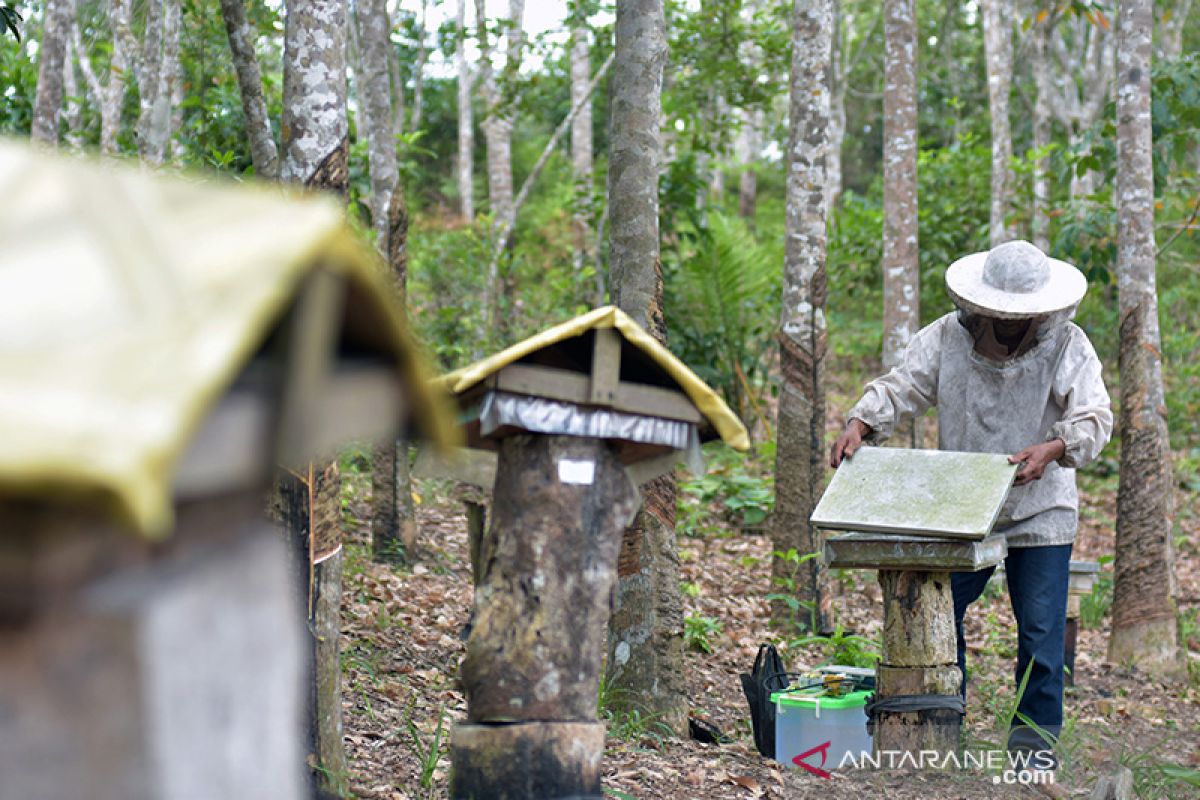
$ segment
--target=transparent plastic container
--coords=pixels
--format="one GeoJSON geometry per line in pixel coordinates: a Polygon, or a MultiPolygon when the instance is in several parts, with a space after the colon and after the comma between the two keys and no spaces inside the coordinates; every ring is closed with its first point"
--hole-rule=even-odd
{"type": "Polygon", "coordinates": [[[776,707],[776,729],[775,759],[791,767],[800,767],[795,759],[800,756],[805,764],[828,772],[838,768],[847,753],[852,753],[856,763],[861,763],[862,755],[872,753],[872,740],[867,729],[864,709],[870,690],[855,691],[839,696],[830,696],[820,687],[773,693],[771,697],[776,707]]]}

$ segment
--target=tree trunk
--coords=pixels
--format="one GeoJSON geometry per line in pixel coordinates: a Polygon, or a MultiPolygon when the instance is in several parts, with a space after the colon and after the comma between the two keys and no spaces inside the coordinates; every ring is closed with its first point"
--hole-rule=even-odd
{"type": "MultiPolygon", "coordinates": [[[[486,19],[483,0],[476,0],[476,7],[481,59],[481,75],[482,91],[487,110],[482,126],[485,132],[489,194],[489,204],[492,215],[492,232],[496,233],[506,228],[511,230],[514,223],[514,196],[512,166],[512,135],[514,124],[513,110],[505,103],[491,60],[492,53],[487,32],[486,19]]],[[[507,51],[504,75],[509,81],[516,78],[523,39],[522,31],[524,0],[509,0],[507,51]]],[[[497,265],[491,269],[486,277],[485,292],[485,307],[488,313],[488,330],[497,335],[504,326],[501,306],[505,288],[497,265]]]]}
{"type": "Polygon", "coordinates": [[[1179,58],[1183,51],[1183,42],[1187,20],[1193,5],[1193,0],[1176,0],[1173,8],[1166,9],[1159,19],[1159,49],[1160,57],[1164,60],[1173,60],[1179,58]]]}
{"type": "Polygon", "coordinates": [[[825,175],[826,197],[826,214],[832,214],[838,203],[843,188],[842,167],[842,151],[846,126],[846,110],[845,105],[846,85],[851,64],[848,22],[844,17],[840,0],[834,0],[833,21],[829,84],[830,88],[828,138],[825,175]]]}
{"type": "Polygon", "coordinates": [[[1152,6],[1149,0],[1123,0],[1119,5],[1117,44],[1117,158],[1118,278],[1120,325],[1120,426],[1121,456],[1118,498],[1112,631],[1108,655],[1114,663],[1133,663],[1155,672],[1181,672],[1182,664],[1178,641],[1172,530],[1172,479],[1162,374],[1155,272],[1154,199],[1152,160],[1151,105],[1152,6]]]}
{"type": "MultiPolygon", "coordinates": [[[[344,0],[289,0],[285,30],[281,179],[345,198],[348,185],[348,133],[346,91],[346,6],[344,0]]],[[[309,549],[319,555],[328,551],[332,555],[311,565],[308,594],[323,601],[310,603],[308,627],[313,637],[315,691],[307,723],[315,744],[311,753],[314,785],[341,797],[347,792],[348,769],[342,739],[340,679],[340,663],[338,655],[339,601],[335,587],[340,585],[341,557],[331,557],[339,542],[309,549]]],[[[336,519],[340,516],[339,493],[334,487],[320,494],[309,508],[286,508],[283,519],[336,519]]],[[[286,535],[293,541],[305,535],[293,525],[285,526],[286,535]]],[[[292,492],[293,502],[305,502],[309,496],[292,492]]],[[[329,470],[315,469],[314,473],[328,474],[329,470]]]]}
{"type": "Polygon", "coordinates": [[[255,36],[249,25],[244,12],[243,0],[221,0],[221,8],[232,59],[238,82],[247,136],[249,141],[252,161],[256,175],[267,180],[275,179],[279,172],[278,152],[269,120],[259,66],[254,48],[255,36]]]}
{"type": "MultiPolygon", "coordinates": [[[[614,302],[661,342],[666,339],[658,222],[658,180],[662,157],[660,130],[662,80],[667,51],[663,0],[624,0],[617,6],[614,60],[610,82],[610,159],[608,180],[610,292],[614,302]]],[[[613,617],[609,633],[607,680],[613,710],[651,714],[681,736],[687,729],[687,701],[683,675],[683,626],[678,563],[674,539],[675,507],[675,476],[667,474],[642,487],[643,507],[623,536],[613,617]]]]}
{"type": "MultiPolygon", "coordinates": [[[[356,82],[362,119],[359,131],[365,132],[368,142],[368,164],[372,190],[370,202],[377,246],[390,265],[399,303],[403,305],[406,296],[407,254],[406,248],[407,216],[402,188],[399,184],[389,62],[392,57],[390,39],[391,23],[385,0],[359,0],[355,12],[355,23],[358,34],[360,62],[356,82]],[[404,224],[397,229],[395,215],[399,210],[404,224]]],[[[407,444],[400,441],[383,443],[375,448],[373,461],[372,536],[372,554],[376,561],[401,562],[414,543],[416,532],[407,444]]]]}
{"type": "MultiPolygon", "coordinates": [[[[1048,44],[1050,33],[1049,22],[1034,20],[1032,34],[1034,38],[1032,61],[1036,95],[1033,114],[1033,149],[1040,155],[1051,143],[1051,103],[1050,90],[1051,83],[1048,44]]],[[[1033,163],[1032,204],[1030,222],[1030,233],[1033,244],[1044,252],[1050,252],[1048,212],[1049,204],[1048,158],[1041,155],[1033,163]]]]}
{"type": "Polygon", "coordinates": [[[590,31],[586,24],[586,18],[576,20],[572,28],[572,44],[570,56],[572,107],[580,106],[571,124],[571,153],[574,184],[573,220],[574,234],[574,263],[577,273],[593,262],[595,246],[592,237],[592,216],[591,212],[593,168],[593,120],[590,84],[590,31]]]}
{"type": "Polygon", "coordinates": [[[78,25],[73,25],[71,33],[74,47],[78,55],[81,70],[91,91],[99,103],[100,119],[100,147],[103,154],[110,156],[117,154],[121,119],[121,113],[126,87],[126,72],[129,67],[129,40],[133,37],[129,33],[130,9],[129,0],[110,0],[108,8],[108,19],[112,35],[107,82],[102,83],[92,67],[90,59],[82,46],[78,25]]]}
{"type": "Polygon", "coordinates": [[[992,141],[990,217],[989,221],[990,245],[994,247],[1015,237],[1015,233],[1006,220],[1011,203],[1012,181],[1010,164],[1012,153],[1012,139],[1009,118],[1009,97],[1012,74],[1012,53],[1011,0],[982,0],[982,10],[992,141]]]}
{"type": "MultiPolygon", "coordinates": [[[[884,316],[883,323],[883,365],[888,370],[897,364],[909,342],[919,328],[919,273],[917,170],[917,51],[915,5],[913,0],[888,0],[884,6],[885,63],[884,116],[884,231],[882,255],[884,316]]],[[[919,447],[921,440],[920,420],[898,429],[893,439],[898,446],[919,447]]]]}
{"type": "Polygon", "coordinates": [[[764,124],[764,114],[761,108],[755,107],[745,111],[743,122],[744,126],[740,138],[740,158],[742,169],[739,179],[739,214],[753,225],[757,209],[757,166],[762,144],[762,131],[764,124]]]}
{"type": "Polygon", "coordinates": [[[409,130],[416,131],[420,129],[423,114],[424,80],[424,72],[428,56],[427,29],[427,20],[428,0],[422,0],[419,27],[419,33],[420,39],[417,58],[413,68],[413,98],[409,130]]]}
{"type": "Polygon", "coordinates": [[[471,78],[469,66],[466,57],[466,16],[467,0],[458,0],[457,13],[457,41],[455,53],[455,63],[457,72],[458,108],[458,149],[457,170],[460,212],[464,220],[473,221],[475,214],[473,195],[474,178],[473,173],[474,127],[471,100],[471,78]]]}
{"type": "Polygon", "coordinates": [[[76,151],[82,149],[83,145],[82,129],[83,125],[81,101],[86,99],[81,91],[76,72],[76,52],[72,38],[68,37],[64,65],[64,90],[66,98],[65,120],[67,129],[65,135],[65,141],[70,149],[76,151]]]}
{"type": "MultiPolygon", "coordinates": [[[[1050,110],[1068,132],[1069,145],[1072,150],[1078,149],[1082,133],[1097,121],[1105,106],[1113,76],[1113,34],[1102,26],[1093,24],[1081,15],[1058,20],[1049,34],[1047,46],[1054,56],[1052,78],[1046,85],[1050,100],[1050,110]]],[[[1095,192],[1097,175],[1094,171],[1071,176],[1070,195],[1073,200],[1083,198],[1095,192]]]]}
{"type": "MultiPolygon", "coordinates": [[[[826,163],[830,109],[829,80],[832,51],[833,8],[830,0],[794,0],[793,11],[792,61],[790,81],[790,127],[786,192],[786,226],[780,349],[782,381],[777,420],[776,501],[772,532],[773,550],[785,553],[794,550],[799,556],[823,551],[823,535],[808,521],[823,489],[825,414],[824,363],[828,345],[825,321],[827,224],[826,163]]],[[[788,588],[805,607],[797,620],[783,603],[773,604],[772,617],[789,631],[793,625],[817,632],[832,628],[832,611],[825,570],[819,556],[801,564],[776,557],[772,571],[778,580],[796,584],[788,588]]]]}
{"type": "Polygon", "coordinates": [[[39,50],[39,70],[31,123],[31,140],[54,148],[58,145],[60,116],[64,97],[64,69],[66,64],[67,40],[71,30],[72,4],[67,0],[47,0],[45,9],[43,33],[39,50]]]}

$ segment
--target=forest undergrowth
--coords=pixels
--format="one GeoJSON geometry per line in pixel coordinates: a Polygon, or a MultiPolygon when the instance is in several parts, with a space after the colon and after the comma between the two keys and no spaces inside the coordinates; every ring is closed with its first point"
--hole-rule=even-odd
{"type": "MultiPolygon", "coordinates": [[[[622,800],[691,800],[695,798],[978,798],[1039,796],[1034,788],[996,785],[987,771],[912,772],[863,770],[835,771],[829,781],[782,766],[755,751],[738,674],[749,670],[760,642],[780,643],[790,669],[857,660],[866,663],[875,652],[881,620],[881,596],[872,572],[836,571],[832,581],[840,635],[815,641],[768,625],[768,596],[781,590],[770,578],[770,444],[747,458],[711,450],[706,476],[682,476],[677,531],[686,609],[687,681],[693,712],[712,722],[733,741],[722,746],[672,738],[650,715],[618,718],[605,714],[609,732],[603,768],[605,795],[622,800]]],[[[354,796],[376,800],[447,798],[450,732],[454,721],[465,717],[465,701],[456,679],[472,595],[465,518],[450,483],[420,480],[415,484],[420,532],[407,566],[394,568],[369,561],[368,520],[370,480],[364,455],[354,452],[343,459],[345,480],[344,518],[348,532],[342,648],[346,737],[354,796]]],[[[1087,797],[1098,778],[1122,764],[1133,770],[1139,798],[1200,797],[1200,494],[1188,478],[1187,454],[1179,453],[1176,545],[1182,637],[1189,649],[1190,679],[1165,681],[1106,660],[1116,496],[1116,464],[1104,458],[1080,477],[1083,513],[1074,558],[1101,561],[1103,574],[1096,590],[1084,601],[1074,688],[1068,690],[1058,785],[1069,796],[1087,797]]],[[[1004,588],[996,582],[973,609],[967,624],[971,679],[965,740],[970,748],[987,748],[1012,712],[1015,629],[1004,588]]],[[[834,411],[848,406],[860,375],[836,377],[830,399],[830,431],[843,422],[834,411]]]]}

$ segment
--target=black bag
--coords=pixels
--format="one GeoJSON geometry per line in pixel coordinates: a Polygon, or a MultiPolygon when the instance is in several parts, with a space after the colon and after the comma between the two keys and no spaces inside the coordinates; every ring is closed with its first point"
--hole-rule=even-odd
{"type": "Polygon", "coordinates": [[[769,758],[775,758],[775,706],[771,699],[771,694],[788,686],[788,674],[782,659],[773,645],[764,643],[759,649],[751,672],[740,674],[743,690],[749,705],[755,745],[761,754],[769,758]]]}

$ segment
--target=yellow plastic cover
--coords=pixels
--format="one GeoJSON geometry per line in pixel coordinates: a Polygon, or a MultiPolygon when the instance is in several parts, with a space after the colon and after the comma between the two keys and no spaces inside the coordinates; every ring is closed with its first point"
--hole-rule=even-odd
{"type": "Polygon", "coordinates": [[[742,451],[749,449],[749,436],[743,424],[718,395],[669,350],[658,342],[623,311],[612,305],[602,307],[550,328],[509,347],[505,350],[441,377],[438,381],[453,393],[460,394],[505,367],[536,351],[594,329],[616,329],[626,340],[648,356],[674,380],[724,441],[733,448],[742,451]]]}
{"type": "Polygon", "coordinates": [[[153,176],[141,170],[49,155],[18,143],[0,140],[0,403],[0,496],[34,497],[52,502],[81,497],[97,502],[147,536],[162,536],[171,528],[173,470],[194,433],[290,306],[304,277],[321,267],[348,278],[351,316],[360,313],[379,321],[371,345],[397,359],[422,434],[445,444],[457,438],[448,405],[430,384],[377,260],[347,227],[334,201],[287,195],[278,186],[239,186],[186,177],[153,176]]]}

